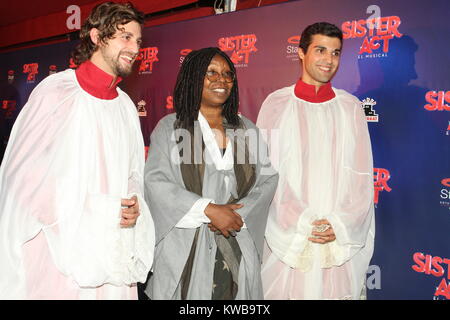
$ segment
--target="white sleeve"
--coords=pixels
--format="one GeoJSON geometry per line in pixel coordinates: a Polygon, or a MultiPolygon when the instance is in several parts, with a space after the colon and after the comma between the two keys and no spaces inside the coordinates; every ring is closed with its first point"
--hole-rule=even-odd
{"type": "Polygon", "coordinates": [[[374,193],[373,176],[373,169],[371,143],[366,119],[363,111],[357,104],[354,109],[353,122],[354,129],[352,133],[353,140],[347,139],[347,150],[343,156],[343,168],[340,173],[341,177],[337,189],[335,208],[327,218],[333,228],[336,237],[336,241],[330,243],[331,253],[335,262],[333,265],[341,265],[350,259],[365,247],[367,243],[374,235],[373,217],[374,213],[373,198],[374,193]]]}
{"type": "Polygon", "coordinates": [[[206,216],[204,211],[210,202],[214,203],[213,199],[199,198],[194,204],[191,208],[186,214],[176,225],[177,228],[196,228],[200,226],[204,223],[211,223],[210,219],[206,216]]]}

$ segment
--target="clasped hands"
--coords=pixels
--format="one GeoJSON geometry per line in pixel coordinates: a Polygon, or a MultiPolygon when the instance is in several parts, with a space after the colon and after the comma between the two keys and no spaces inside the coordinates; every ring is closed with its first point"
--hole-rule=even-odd
{"type": "Polygon", "coordinates": [[[217,232],[218,231],[222,234],[227,238],[231,235],[232,236],[236,236],[236,232],[239,232],[244,223],[241,217],[235,210],[242,208],[244,204],[231,204],[219,205],[211,203],[205,208],[205,214],[211,221],[208,225],[209,229],[213,232],[217,232]]]}
{"type": "Polygon", "coordinates": [[[312,224],[314,227],[312,233],[311,232],[312,236],[307,239],[312,242],[317,243],[323,244],[331,242],[335,240],[336,238],[334,231],[331,225],[328,220],[324,219],[320,219],[322,220],[315,220],[312,224]],[[324,231],[319,231],[320,229],[324,229],[324,231]]]}
{"type": "Polygon", "coordinates": [[[125,228],[128,227],[133,227],[136,223],[137,219],[139,215],[139,205],[138,200],[136,196],[134,196],[129,199],[121,199],[121,207],[122,205],[121,213],[121,217],[120,226],[125,228]]]}

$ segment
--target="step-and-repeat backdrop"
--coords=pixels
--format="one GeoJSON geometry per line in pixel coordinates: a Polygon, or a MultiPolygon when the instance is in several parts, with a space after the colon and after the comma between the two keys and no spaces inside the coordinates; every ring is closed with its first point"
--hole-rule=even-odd
{"type": "MultiPolygon", "coordinates": [[[[328,21],[342,28],[345,37],[340,69],[333,82],[333,87],[345,89],[359,98],[366,114],[373,145],[376,216],[376,234],[375,251],[367,276],[368,299],[450,299],[450,159],[449,155],[450,133],[450,52],[448,15],[450,8],[448,0],[421,1],[355,0],[340,1],[322,0],[303,0],[148,28],[143,31],[143,45],[133,74],[121,83],[121,87],[131,96],[139,113],[146,146],[151,132],[160,118],[173,111],[172,93],[179,68],[184,58],[191,50],[215,45],[228,53],[237,68],[240,94],[240,111],[255,122],[264,98],[273,91],[296,82],[300,71],[297,49],[301,32],[307,25],[320,21],[328,21]]],[[[0,54],[0,158],[3,153],[13,123],[34,87],[46,76],[70,67],[69,54],[75,43],[71,42],[32,48],[0,54]]]]}

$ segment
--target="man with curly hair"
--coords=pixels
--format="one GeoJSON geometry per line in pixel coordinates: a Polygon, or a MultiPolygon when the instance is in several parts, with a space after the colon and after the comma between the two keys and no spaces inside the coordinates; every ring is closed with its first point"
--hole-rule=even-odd
{"type": "Polygon", "coordinates": [[[74,61],[79,67],[75,70],[69,69],[46,78],[35,88],[14,125],[0,171],[0,254],[2,258],[0,265],[0,299],[137,299],[137,282],[144,282],[153,262],[154,234],[153,221],[143,196],[144,145],[136,109],[132,101],[117,85],[123,77],[130,73],[141,44],[141,27],[145,17],[131,5],[108,2],[95,7],[81,29],[80,42],[73,54],[74,61]]]}

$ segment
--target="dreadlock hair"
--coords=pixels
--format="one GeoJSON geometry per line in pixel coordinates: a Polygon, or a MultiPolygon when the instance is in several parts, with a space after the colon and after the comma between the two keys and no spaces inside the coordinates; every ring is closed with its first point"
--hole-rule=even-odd
{"type": "Polygon", "coordinates": [[[72,58],[76,65],[78,65],[91,58],[92,54],[98,49],[98,45],[93,43],[90,37],[90,33],[91,29],[95,28],[99,30],[99,37],[100,43],[106,43],[108,39],[112,39],[119,27],[119,25],[123,25],[128,23],[134,21],[142,25],[144,22],[144,14],[136,9],[131,3],[123,3],[105,2],[94,7],[89,16],[83,24],[80,31],[80,43],[75,48],[72,53],[72,58]]]}
{"type": "MultiPolygon", "coordinates": [[[[209,47],[202,49],[191,51],[184,60],[178,75],[174,91],[173,102],[178,126],[186,129],[194,127],[194,121],[197,120],[202,98],[203,85],[207,69],[211,61],[215,55],[219,55],[227,61],[231,70],[236,74],[235,66],[226,53],[215,47],[209,47]]],[[[239,123],[238,109],[239,105],[238,84],[237,78],[235,77],[229,98],[226,101],[223,106],[222,115],[230,125],[236,127],[239,123]]]]}

